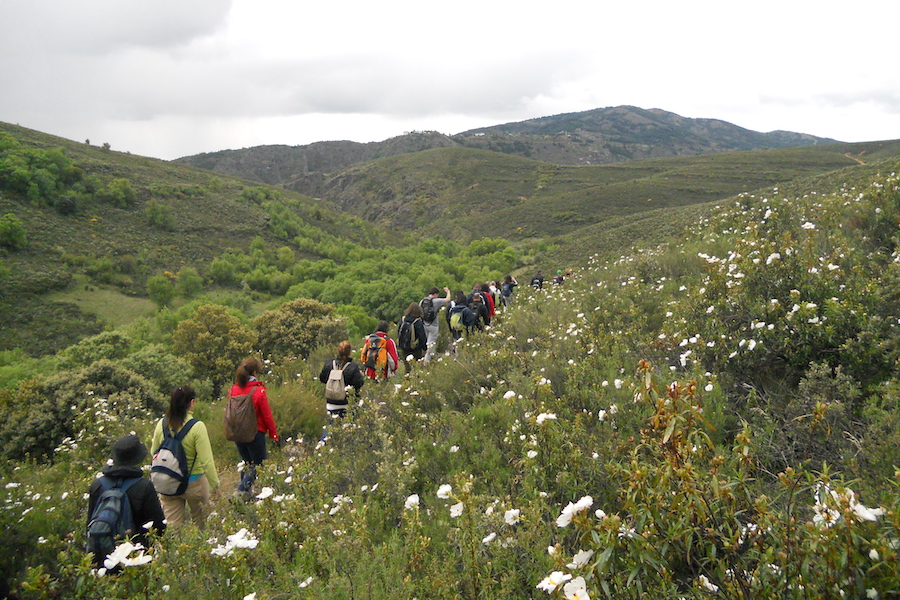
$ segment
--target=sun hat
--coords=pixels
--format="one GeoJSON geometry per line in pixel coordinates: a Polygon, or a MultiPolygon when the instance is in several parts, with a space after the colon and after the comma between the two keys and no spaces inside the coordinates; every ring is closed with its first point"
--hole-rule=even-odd
{"type": "Polygon", "coordinates": [[[124,436],[115,442],[113,449],[113,464],[119,466],[136,466],[143,462],[148,454],[148,448],[142,443],[137,435],[132,434],[124,436]]]}

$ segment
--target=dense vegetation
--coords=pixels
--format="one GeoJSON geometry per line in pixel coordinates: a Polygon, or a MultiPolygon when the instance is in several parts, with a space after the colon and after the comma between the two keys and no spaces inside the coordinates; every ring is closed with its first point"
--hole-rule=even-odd
{"type": "MultiPolygon", "coordinates": [[[[191,596],[199,598],[364,597],[769,598],[898,597],[900,523],[898,390],[900,386],[897,299],[900,187],[895,160],[858,172],[840,172],[816,186],[741,194],[706,211],[675,242],[609,257],[586,256],[567,283],[538,292],[522,286],[511,309],[486,333],[468,337],[458,350],[387,385],[367,385],[349,417],[324,445],[316,444],[324,418],[318,370],[350,323],[340,309],[302,299],[308,285],[328,286],[327,280],[294,286],[296,300],[251,317],[239,307],[198,299],[86,340],[54,356],[52,366],[35,359],[35,377],[11,377],[2,397],[3,502],[0,571],[11,573],[26,598],[191,596]],[[204,400],[196,415],[208,422],[224,487],[206,528],[171,532],[154,543],[151,558],[114,577],[91,571],[83,552],[84,493],[113,440],[132,429],[148,440],[168,386],[195,383],[204,400]],[[284,443],[263,467],[253,503],[234,505],[227,500],[236,478],[237,453],[223,438],[215,385],[227,381],[228,366],[263,340],[287,339],[309,352],[271,351],[266,379],[284,443]],[[198,356],[191,371],[182,370],[190,349],[198,356]]],[[[485,257],[508,252],[503,242],[489,240],[460,253],[485,257]]]]}

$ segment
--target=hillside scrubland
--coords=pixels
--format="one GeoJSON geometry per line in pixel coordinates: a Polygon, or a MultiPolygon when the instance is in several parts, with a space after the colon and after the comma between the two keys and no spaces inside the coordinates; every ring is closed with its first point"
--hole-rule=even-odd
{"type": "MultiPolygon", "coordinates": [[[[252,319],[225,306],[199,301],[178,318],[163,311],[156,322],[169,322],[172,347],[156,342],[149,321],[84,339],[57,356],[59,371],[18,382],[0,394],[4,538],[0,566],[26,598],[141,597],[252,598],[778,598],[897,597],[900,586],[900,493],[898,479],[900,355],[898,306],[900,185],[895,159],[857,171],[840,171],[810,187],[773,188],[742,194],[701,211],[691,225],[666,244],[598,256],[585,252],[571,279],[538,292],[521,285],[511,306],[486,333],[467,336],[457,351],[385,384],[369,384],[325,444],[316,443],[324,420],[321,386],[314,378],[332,347],[315,343],[344,333],[328,305],[298,297],[295,313],[313,315],[308,328],[272,313],[252,319]],[[253,351],[264,335],[292,341],[270,354],[266,382],[285,445],[275,449],[260,474],[252,503],[230,503],[238,455],[221,434],[221,401],[207,384],[196,415],[208,423],[223,484],[206,526],[166,533],[138,563],[113,576],[92,571],[83,552],[84,494],[116,438],[133,430],[148,441],[168,386],[184,383],[174,348],[195,338],[198,331],[224,341],[243,340],[235,355],[253,351]],[[292,344],[309,344],[304,354],[290,354],[292,344]]],[[[211,368],[207,381],[225,378],[232,360],[211,368]]]]}

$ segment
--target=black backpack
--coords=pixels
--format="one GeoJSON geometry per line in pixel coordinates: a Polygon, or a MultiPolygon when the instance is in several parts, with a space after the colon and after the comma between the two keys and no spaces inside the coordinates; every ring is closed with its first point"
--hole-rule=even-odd
{"type": "Polygon", "coordinates": [[[124,539],[135,533],[135,526],[130,501],[126,493],[129,488],[143,478],[139,477],[122,480],[103,476],[100,480],[102,492],[98,498],[88,523],[86,551],[93,554],[95,564],[99,565],[116,548],[117,540],[124,539]]]}
{"type": "Polygon", "coordinates": [[[401,323],[398,332],[398,344],[400,349],[404,352],[410,352],[417,343],[417,338],[415,330],[415,321],[409,321],[405,319],[401,323]]]}
{"type": "Polygon", "coordinates": [[[423,319],[425,323],[430,324],[434,322],[437,316],[437,312],[434,307],[433,299],[431,296],[427,296],[419,303],[423,311],[423,319]]]}
{"type": "MultiPolygon", "coordinates": [[[[194,465],[188,465],[185,451],[182,443],[183,439],[198,420],[194,417],[186,423],[177,434],[173,436],[168,427],[167,420],[164,416],[162,424],[163,439],[159,447],[152,457],[150,478],[158,494],[169,496],[178,496],[184,494],[189,483],[190,471],[194,465]]],[[[196,462],[196,454],[193,461],[196,462]]]]}

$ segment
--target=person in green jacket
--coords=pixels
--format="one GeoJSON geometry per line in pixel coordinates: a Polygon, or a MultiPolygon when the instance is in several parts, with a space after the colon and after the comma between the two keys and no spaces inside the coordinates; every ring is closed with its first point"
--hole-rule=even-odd
{"type": "MultiPolygon", "coordinates": [[[[210,494],[220,485],[206,426],[202,421],[197,421],[182,440],[188,464],[192,465],[188,486],[183,495],[177,496],[158,495],[169,528],[178,528],[185,520],[189,508],[191,521],[199,525],[205,520],[210,503],[210,494]]],[[[176,435],[180,430],[192,417],[196,394],[190,386],[181,386],[172,391],[168,412],[165,418],[172,435],[176,435]]],[[[163,418],[157,422],[152,441],[152,447],[158,450],[163,440],[163,418]]]]}

